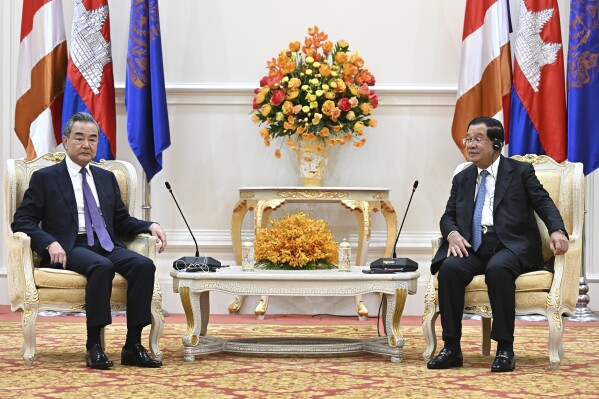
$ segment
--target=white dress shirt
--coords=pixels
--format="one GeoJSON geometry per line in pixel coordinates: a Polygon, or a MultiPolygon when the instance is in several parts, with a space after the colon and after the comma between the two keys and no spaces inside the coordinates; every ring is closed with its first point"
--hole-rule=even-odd
{"type": "MultiPolygon", "coordinates": [[[[86,234],[85,225],[84,202],[83,194],[81,170],[81,166],[80,166],[74,162],[67,156],[66,161],[67,168],[72,182],[77,204],[78,222],[79,223],[78,230],[79,234],[86,234]]],[[[100,213],[102,213],[99,203],[98,196],[93,177],[88,164],[85,168],[87,172],[86,179],[94,197],[100,213]]]]}
{"type": "MultiPolygon", "coordinates": [[[[499,164],[501,157],[499,157],[486,169],[489,174],[488,174],[485,181],[486,193],[483,207],[481,225],[486,226],[494,226],[493,215],[494,195],[495,191],[496,179],[499,164]]],[[[478,168],[478,174],[475,195],[475,200],[480,187],[481,175],[480,175],[483,169],[478,168]]]]}

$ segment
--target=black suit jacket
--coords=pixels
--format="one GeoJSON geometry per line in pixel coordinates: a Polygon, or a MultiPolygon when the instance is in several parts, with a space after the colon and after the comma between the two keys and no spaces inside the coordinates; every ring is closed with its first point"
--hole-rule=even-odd
{"type": "MultiPolygon", "coordinates": [[[[41,256],[51,242],[58,241],[66,252],[73,248],[79,228],[78,223],[77,206],[73,186],[65,161],[59,163],[39,170],[32,175],[29,187],[24,194],[23,200],[15,213],[11,227],[13,231],[25,233],[31,237],[32,247],[41,256]]],[[[103,217],[107,230],[115,244],[124,247],[118,236],[126,237],[149,231],[152,222],[141,221],[129,215],[128,211],[121,198],[120,191],[116,178],[112,172],[91,165],[90,169],[93,176],[103,217]]]]}
{"type": "MultiPolygon", "coordinates": [[[[493,218],[496,235],[506,248],[518,256],[522,263],[524,272],[541,268],[544,264],[541,240],[534,214],[535,211],[547,227],[549,232],[565,229],[563,221],[557,208],[536,176],[532,165],[501,156],[497,173],[493,209],[493,218]]],[[[437,272],[446,256],[448,248],[447,236],[452,231],[456,230],[471,244],[475,193],[478,168],[473,164],[454,176],[450,197],[440,221],[440,227],[443,238],[443,243],[432,260],[431,269],[432,274],[437,272]]]]}

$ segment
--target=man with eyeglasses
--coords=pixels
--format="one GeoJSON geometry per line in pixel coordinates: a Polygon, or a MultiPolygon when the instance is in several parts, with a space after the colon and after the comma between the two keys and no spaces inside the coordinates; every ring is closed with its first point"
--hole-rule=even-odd
{"type": "Polygon", "coordinates": [[[440,353],[427,364],[428,369],[445,369],[464,365],[460,342],[461,338],[465,289],[475,276],[484,274],[493,315],[491,338],[497,342],[497,352],[491,368],[492,372],[509,372],[515,369],[515,357],[513,348],[515,312],[515,280],[520,274],[540,269],[544,266],[541,240],[534,214],[535,211],[547,227],[551,238],[551,249],[556,256],[568,251],[568,237],[559,211],[537,178],[532,165],[501,156],[501,150],[504,139],[503,125],[497,120],[487,117],[478,117],[469,123],[464,143],[470,160],[472,164],[454,176],[450,196],[440,222],[443,243],[431,262],[431,273],[438,273],[438,296],[443,334],[444,346],[440,353]]]}
{"type": "Polygon", "coordinates": [[[110,303],[113,277],[116,271],[127,280],[127,337],[121,352],[121,364],[142,367],[161,367],[162,362],[149,356],[146,350],[141,344],[142,329],[151,323],[151,302],[154,284],[155,266],[150,259],[127,249],[117,236],[126,237],[146,232],[150,233],[162,242],[159,253],[166,248],[166,235],[159,224],[140,220],[130,216],[122,199],[117,181],[113,173],[89,164],[96,156],[100,130],[96,121],[88,113],[75,113],[65,125],[63,141],[67,156],[61,163],[38,170],[32,175],[29,187],[24,194],[23,200],[16,212],[11,226],[13,231],[25,233],[31,237],[32,248],[42,257],[42,265],[72,270],[87,277],[85,296],[87,323],[86,365],[93,369],[107,369],[113,366],[101,347],[101,329],[112,322],[110,303]]]}

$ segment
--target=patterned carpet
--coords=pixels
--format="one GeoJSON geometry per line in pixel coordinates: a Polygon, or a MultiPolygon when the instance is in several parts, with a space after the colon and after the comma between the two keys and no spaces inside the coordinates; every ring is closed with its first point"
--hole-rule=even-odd
{"type": "MultiPolygon", "coordinates": [[[[183,362],[181,338],[186,324],[167,321],[161,343],[165,364],[164,368],[147,370],[118,365],[120,349],[126,326],[121,322],[109,326],[107,333],[107,353],[117,364],[111,371],[91,371],[84,366],[82,343],[85,339],[84,323],[39,321],[37,327],[37,356],[33,367],[24,367],[21,357],[21,334],[18,322],[0,322],[0,398],[180,398],[412,398],[599,398],[599,327],[568,322],[565,338],[566,356],[559,371],[548,370],[547,343],[547,326],[542,323],[517,326],[516,337],[517,368],[514,373],[496,374],[489,371],[492,358],[479,355],[480,328],[470,325],[465,325],[463,343],[465,362],[464,368],[441,371],[427,371],[421,355],[425,346],[420,326],[410,325],[401,327],[406,343],[403,363],[393,364],[386,357],[364,354],[320,357],[275,357],[216,354],[198,358],[192,363],[183,362]]],[[[371,324],[314,326],[262,324],[234,324],[216,323],[210,325],[208,334],[220,337],[261,336],[318,336],[366,338],[376,335],[376,326],[371,324]]]]}

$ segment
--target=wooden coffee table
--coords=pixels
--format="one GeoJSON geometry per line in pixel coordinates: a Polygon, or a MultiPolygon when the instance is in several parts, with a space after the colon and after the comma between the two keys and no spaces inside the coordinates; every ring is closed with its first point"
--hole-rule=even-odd
{"type": "Polygon", "coordinates": [[[389,356],[392,362],[402,361],[404,341],[400,331],[400,320],[408,294],[416,294],[419,272],[388,274],[366,274],[361,272],[367,267],[352,267],[351,272],[341,272],[337,270],[297,271],[282,271],[264,270],[242,271],[240,267],[234,266],[220,269],[216,272],[197,272],[193,273],[177,271],[170,272],[173,279],[173,291],[179,293],[187,320],[187,329],[183,339],[183,356],[185,361],[195,361],[195,356],[219,352],[249,353],[258,354],[332,354],[358,352],[366,352],[389,356]],[[382,315],[386,336],[367,339],[293,337],[259,338],[246,337],[227,340],[206,335],[210,312],[210,291],[217,291],[237,295],[306,296],[352,296],[374,293],[382,293],[383,308],[382,315]]]}

